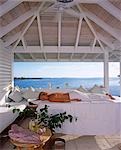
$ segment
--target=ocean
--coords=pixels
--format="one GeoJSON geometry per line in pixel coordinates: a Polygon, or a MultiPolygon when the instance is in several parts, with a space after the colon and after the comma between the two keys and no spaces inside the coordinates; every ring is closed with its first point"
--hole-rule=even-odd
{"type": "MultiPolygon", "coordinates": [[[[15,86],[19,86],[21,88],[33,87],[34,88],[47,88],[51,85],[52,88],[79,88],[80,85],[84,86],[82,87],[88,88],[88,89],[92,87],[96,84],[99,85],[103,85],[103,78],[41,78],[39,79],[15,79],[15,83],[14,81],[15,86]]],[[[110,78],[110,93],[113,95],[119,96],[120,90],[120,85],[119,78],[110,78]]]]}

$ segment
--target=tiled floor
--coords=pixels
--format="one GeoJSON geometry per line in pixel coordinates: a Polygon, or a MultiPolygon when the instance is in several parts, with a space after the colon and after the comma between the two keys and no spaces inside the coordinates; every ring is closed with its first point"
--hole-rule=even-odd
{"type": "MultiPolygon", "coordinates": [[[[64,135],[60,137],[63,138],[64,138],[66,142],[66,145],[65,150],[120,150],[121,137],[119,136],[79,136],[81,137],[77,136],[64,135]]],[[[14,148],[12,144],[8,141],[4,144],[3,146],[1,142],[1,145],[0,150],[13,150],[14,148]]]]}

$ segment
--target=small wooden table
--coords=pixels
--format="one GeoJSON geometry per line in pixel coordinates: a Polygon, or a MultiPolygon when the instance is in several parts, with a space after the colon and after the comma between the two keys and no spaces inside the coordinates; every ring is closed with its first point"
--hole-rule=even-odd
{"type": "Polygon", "coordinates": [[[17,150],[22,150],[22,148],[26,148],[26,150],[43,150],[43,147],[48,140],[49,140],[52,135],[51,130],[47,128],[45,133],[42,134],[42,143],[38,145],[37,144],[23,143],[10,139],[11,143],[17,147],[17,150]]]}

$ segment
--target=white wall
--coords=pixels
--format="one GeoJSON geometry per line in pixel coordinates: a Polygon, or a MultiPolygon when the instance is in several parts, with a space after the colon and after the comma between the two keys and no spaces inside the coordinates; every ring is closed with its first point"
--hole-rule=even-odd
{"type": "Polygon", "coordinates": [[[1,100],[5,92],[3,89],[12,81],[12,55],[9,50],[7,50],[3,49],[1,45],[0,46],[0,100],[1,100]]]}

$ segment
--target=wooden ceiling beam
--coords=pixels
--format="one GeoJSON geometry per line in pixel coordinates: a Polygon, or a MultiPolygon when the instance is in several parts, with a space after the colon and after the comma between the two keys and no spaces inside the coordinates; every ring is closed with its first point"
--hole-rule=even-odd
{"type": "MultiPolygon", "coordinates": [[[[99,1],[105,1],[103,0],[76,0],[73,2],[78,3],[91,3],[89,4],[93,3],[97,3],[99,1]]],[[[24,0],[22,1],[31,2],[44,2],[42,1],[51,2],[58,2],[55,0],[24,0]]]]}
{"type": "MultiPolygon", "coordinates": [[[[121,36],[120,38],[121,31],[113,28],[106,23],[102,20],[99,18],[94,14],[88,10],[83,7],[83,11],[86,17],[87,17],[94,22],[104,30],[114,37],[119,41],[121,42],[121,36]]],[[[76,16],[74,17],[78,17],[78,18],[83,15],[82,14],[82,13],[81,13],[76,12],[72,14],[76,16]]]]}
{"type": "MultiPolygon", "coordinates": [[[[40,46],[27,46],[26,52],[23,48],[23,46],[17,46],[15,50],[14,48],[12,51],[14,53],[38,53],[42,52],[43,54],[43,52],[48,53],[59,53],[57,52],[62,53],[73,53],[75,47],[73,46],[61,46],[59,50],[58,51],[58,46],[44,46],[42,50],[40,52],[40,46]]],[[[75,51],[75,53],[103,53],[103,52],[100,47],[95,47],[94,51],[92,51],[90,46],[78,46],[78,47],[75,51]]]]}
{"type": "MultiPolygon", "coordinates": [[[[80,35],[81,31],[82,19],[84,18],[80,17],[78,24],[78,26],[76,38],[75,45],[75,49],[77,49],[79,42],[80,35]]],[[[72,59],[74,54],[74,51],[71,55],[71,58],[69,59],[72,59]]]]}
{"type": "Polygon", "coordinates": [[[13,48],[14,50],[16,48],[22,38],[29,28],[37,16],[38,12],[40,12],[40,11],[45,3],[44,1],[37,10],[38,11],[34,12],[34,16],[32,17],[30,21],[27,25],[23,32],[21,34],[19,38],[15,44],[13,48]]]}
{"type": "Polygon", "coordinates": [[[42,49],[44,45],[43,42],[42,30],[40,18],[39,13],[37,15],[37,22],[38,26],[39,36],[40,45],[41,49],[42,49]]]}
{"type": "Polygon", "coordinates": [[[31,9],[33,10],[30,10],[25,13],[16,19],[12,21],[12,22],[5,26],[0,28],[0,38],[7,34],[8,33],[21,24],[34,15],[35,10],[31,9]]]}
{"type": "Polygon", "coordinates": [[[23,39],[21,39],[24,50],[28,49],[27,48],[27,44],[24,37],[21,38],[23,39]]]}
{"type": "Polygon", "coordinates": [[[106,23],[102,20],[96,16],[96,15],[84,8],[84,12],[87,17],[94,22],[104,30],[114,37],[121,42],[121,37],[120,39],[121,31],[113,28],[106,23]]]}
{"type": "Polygon", "coordinates": [[[14,43],[19,37],[21,34],[21,32],[16,33],[15,35],[9,36],[9,37],[5,39],[4,46],[5,47],[7,47],[14,43]]]}
{"type": "Polygon", "coordinates": [[[96,42],[97,41],[95,37],[93,43],[92,48],[92,52],[94,50],[96,42]]]}
{"type": "Polygon", "coordinates": [[[13,9],[21,3],[22,3],[22,0],[9,0],[1,5],[0,6],[0,17],[7,13],[8,12],[13,9]]]}
{"type": "Polygon", "coordinates": [[[89,20],[85,14],[86,13],[82,10],[81,6],[77,5],[78,8],[80,12],[80,14],[81,12],[87,24],[92,32],[94,36],[98,42],[100,46],[102,49],[102,51],[105,51],[105,49],[98,37],[97,34],[89,20]]]}
{"type": "Polygon", "coordinates": [[[121,10],[117,8],[112,4],[110,4],[112,3],[107,0],[103,1],[104,2],[100,1],[99,0],[98,5],[99,5],[103,8],[109,13],[113,16],[120,21],[121,21],[121,10]]]}

